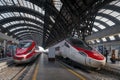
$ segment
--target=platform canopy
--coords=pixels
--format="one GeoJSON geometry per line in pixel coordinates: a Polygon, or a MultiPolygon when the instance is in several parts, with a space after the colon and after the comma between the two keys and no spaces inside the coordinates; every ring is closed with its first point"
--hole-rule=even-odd
{"type": "MultiPolygon", "coordinates": [[[[6,35],[10,36],[18,40],[30,39],[34,40],[39,44],[46,48],[55,44],[62,40],[63,40],[68,37],[75,36],[85,40],[87,36],[87,40],[91,42],[92,42],[96,40],[98,38],[93,38],[94,40],[91,39],[92,35],[99,33],[101,31],[107,30],[108,28],[115,27],[118,25],[119,25],[119,9],[120,11],[118,4],[119,6],[119,0],[118,1],[108,0],[0,0],[0,31],[6,35]],[[111,16],[115,14],[117,16],[111,16]],[[90,34],[91,36],[91,37],[89,36],[90,34]],[[118,12],[118,16],[117,14],[118,12]]],[[[108,37],[113,36],[113,34],[110,34],[112,35],[100,37],[101,40],[108,37]]]]}

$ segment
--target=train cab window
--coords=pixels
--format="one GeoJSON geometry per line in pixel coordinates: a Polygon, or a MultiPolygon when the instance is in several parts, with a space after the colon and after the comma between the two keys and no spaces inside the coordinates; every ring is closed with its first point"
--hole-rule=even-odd
{"type": "Polygon", "coordinates": [[[83,52],[79,52],[81,55],[86,57],[87,55],[83,52]]]}
{"type": "Polygon", "coordinates": [[[71,47],[65,42],[65,44],[64,45],[69,48],[71,47]]]}
{"type": "Polygon", "coordinates": [[[21,42],[23,43],[19,43],[18,46],[20,48],[26,48],[30,46],[31,46],[32,43],[30,42],[21,42]]]}
{"type": "Polygon", "coordinates": [[[71,44],[78,47],[84,48],[89,50],[93,50],[92,49],[89,45],[88,47],[88,44],[87,44],[81,40],[77,39],[71,39],[71,44]]]}

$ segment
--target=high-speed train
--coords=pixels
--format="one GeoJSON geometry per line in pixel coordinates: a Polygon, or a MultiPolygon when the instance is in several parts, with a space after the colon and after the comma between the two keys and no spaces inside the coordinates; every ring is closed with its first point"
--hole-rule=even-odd
{"type": "Polygon", "coordinates": [[[17,47],[16,54],[13,56],[14,62],[19,64],[20,63],[27,63],[35,59],[35,58],[40,54],[35,51],[36,45],[36,43],[32,40],[22,40],[24,41],[20,41],[17,47]]]}
{"type": "Polygon", "coordinates": [[[87,45],[89,44],[87,44],[81,40],[77,38],[67,38],[67,39],[62,41],[54,46],[55,48],[55,55],[58,56],[62,56],[63,58],[67,58],[77,63],[87,66],[94,68],[99,68],[105,65],[106,61],[106,58],[100,53],[96,50],[89,46],[87,45]]]}

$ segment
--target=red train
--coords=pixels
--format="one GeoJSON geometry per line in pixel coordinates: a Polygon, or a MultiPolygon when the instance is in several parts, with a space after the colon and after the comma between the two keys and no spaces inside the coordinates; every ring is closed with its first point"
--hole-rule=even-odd
{"type": "Polygon", "coordinates": [[[53,47],[55,47],[55,52],[56,56],[63,56],[61,57],[66,58],[78,63],[82,64],[83,65],[95,68],[99,68],[105,65],[106,61],[106,58],[100,53],[86,44],[86,43],[81,40],[77,38],[69,38],[67,39],[62,41],[53,47]]]}
{"type": "Polygon", "coordinates": [[[17,48],[16,53],[13,58],[15,63],[27,63],[35,59],[35,58],[40,54],[35,51],[36,45],[36,43],[32,40],[22,40],[24,41],[20,41],[20,43],[19,43],[17,48]]]}

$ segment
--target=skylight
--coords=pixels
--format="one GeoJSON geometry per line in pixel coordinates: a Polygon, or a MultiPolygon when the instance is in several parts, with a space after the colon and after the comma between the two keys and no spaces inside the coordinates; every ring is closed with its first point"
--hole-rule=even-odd
{"type": "Polygon", "coordinates": [[[120,34],[117,35],[120,37],[120,34]]]}
{"type": "Polygon", "coordinates": [[[112,10],[106,10],[103,12],[101,13],[109,14],[114,11],[112,10]]]}
{"type": "Polygon", "coordinates": [[[104,17],[100,19],[101,21],[105,22],[109,20],[110,19],[108,19],[104,17]]]}
{"type": "Polygon", "coordinates": [[[118,3],[118,0],[114,1],[113,1],[109,4],[112,5],[118,3]]]}
{"type": "Polygon", "coordinates": [[[100,40],[98,39],[95,40],[97,41],[95,42],[100,43],[100,40]]]}
{"type": "Polygon", "coordinates": [[[93,27],[92,30],[95,32],[99,31],[97,29],[93,27]]]}
{"type": "Polygon", "coordinates": [[[33,15],[25,13],[19,12],[21,13],[17,12],[10,12],[6,13],[2,13],[0,16],[1,17],[0,20],[3,19],[2,17],[6,18],[11,17],[16,17],[14,16],[19,17],[25,17],[32,18],[32,19],[40,21],[42,23],[44,23],[44,21],[43,21],[39,18],[33,15]]]}
{"type": "Polygon", "coordinates": [[[120,2],[116,2],[115,6],[120,6],[120,2]]]}
{"type": "Polygon", "coordinates": [[[101,29],[105,29],[106,27],[102,25],[97,26],[101,29]]]}
{"type": "Polygon", "coordinates": [[[97,19],[103,18],[100,16],[96,16],[96,20],[97,19]]]}
{"type": "Polygon", "coordinates": [[[119,20],[120,20],[120,16],[115,17],[119,20]]]}
{"type": "Polygon", "coordinates": [[[100,24],[101,23],[95,22],[94,21],[94,25],[99,26],[100,24]]]}
{"type": "Polygon", "coordinates": [[[110,40],[115,40],[115,37],[113,36],[109,36],[110,40]]]}
{"type": "Polygon", "coordinates": [[[17,36],[20,37],[24,35],[31,35],[31,33],[25,33],[17,36]]]}
{"type": "Polygon", "coordinates": [[[102,38],[102,39],[105,43],[107,41],[106,38],[102,38]]]}
{"type": "Polygon", "coordinates": [[[120,13],[119,13],[115,11],[109,14],[114,17],[115,17],[119,15],[120,15],[120,13]]]}
{"type": "MultiPolygon", "coordinates": [[[[104,22],[110,26],[112,26],[116,24],[110,20],[104,17],[101,17],[101,18],[96,18],[97,20],[100,20],[100,21],[104,22]]],[[[100,25],[100,23],[97,22],[94,22],[94,25],[98,26],[98,24],[100,25]]],[[[104,26],[104,28],[101,28],[104,29],[106,27],[104,26]]],[[[99,16],[100,17],[100,16],[99,16]]]]}
{"type": "Polygon", "coordinates": [[[27,28],[27,26],[20,26],[22,27],[17,27],[10,30],[10,32],[12,32],[19,29],[27,28]]]}
{"type": "Polygon", "coordinates": [[[53,0],[54,5],[57,10],[60,11],[61,8],[63,4],[62,3],[60,0],[53,0]]]}
{"type": "Polygon", "coordinates": [[[110,21],[105,22],[110,26],[116,25],[115,24],[115,23],[109,20],[110,21]]]}
{"type": "Polygon", "coordinates": [[[50,16],[51,21],[54,23],[55,23],[55,20],[50,16]]]}
{"type": "Polygon", "coordinates": [[[23,32],[27,32],[27,30],[21,30],[23,31],[19,31],[14,34],[16,35],[23,32]]]}
{"type": "Polygon", "coordinates": [[[94,44],[96,42],[93,40],[91,40],[92,44],[94,44]]]}
{"type": "MultiPolygon", "coordinates": [[[[105,29],[106,27],[101,24],[97,22],[94,22],[94,26],[95,25],[101,29],[105,29]]],[[[98,30],[93,30],[96,31],[98,30]]]]}
{"type": "Polygon", "coordinates": [[[99,10],[99,12],[102,12],[106,10],[107,9],[103,9],[99,10]]]}

